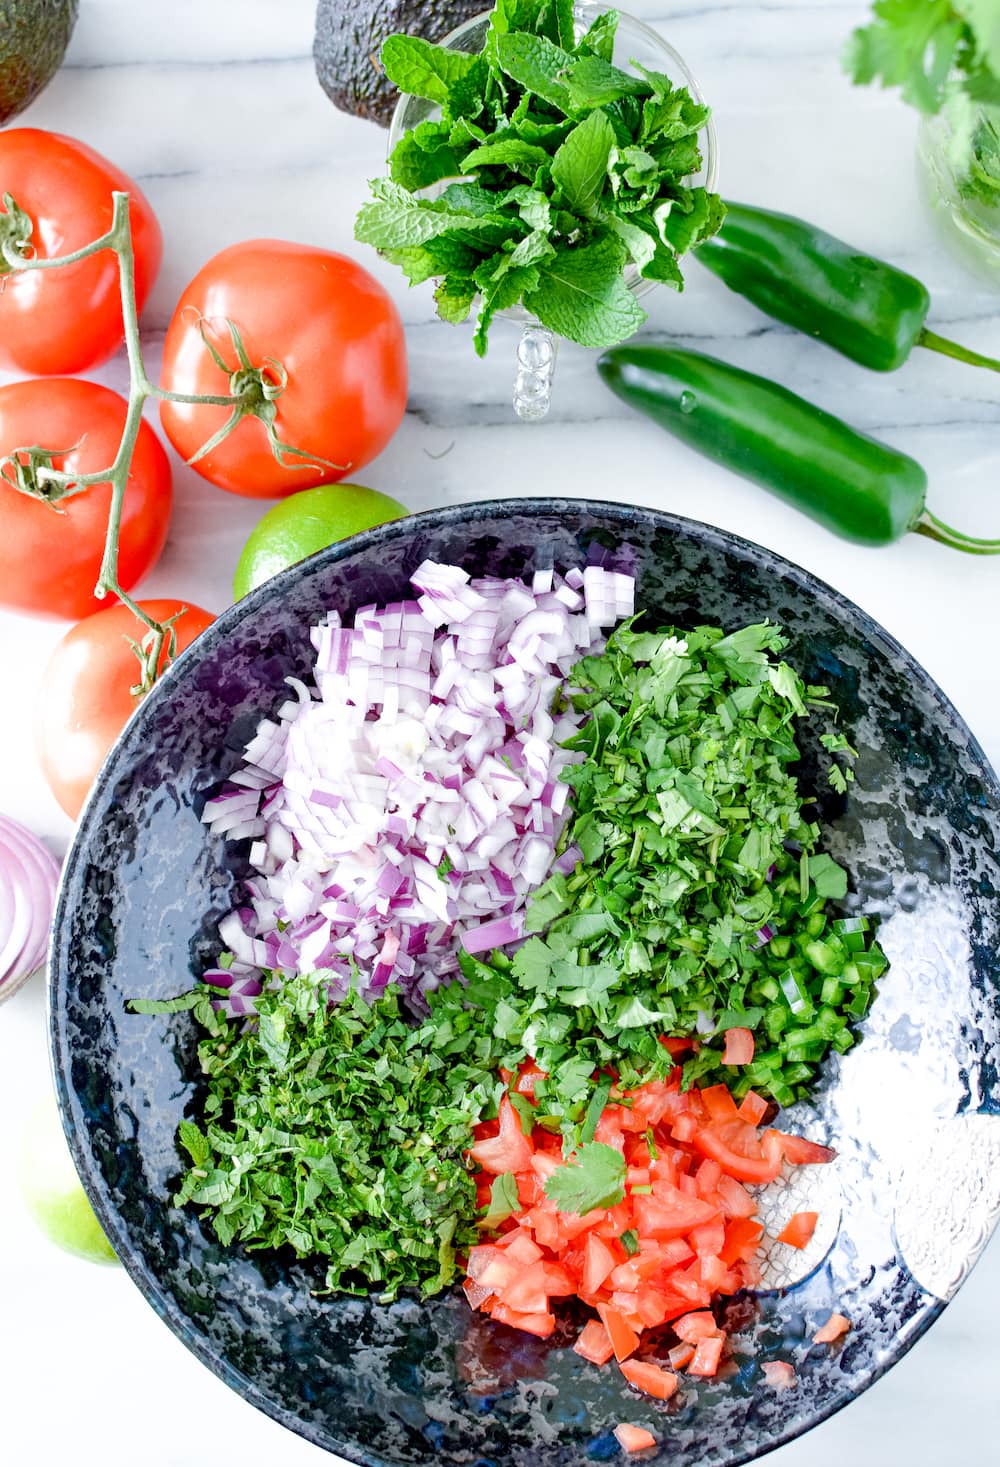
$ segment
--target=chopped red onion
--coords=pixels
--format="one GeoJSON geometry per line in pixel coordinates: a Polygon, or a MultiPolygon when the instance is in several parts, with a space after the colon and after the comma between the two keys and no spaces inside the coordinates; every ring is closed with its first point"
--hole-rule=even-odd
{"type": "Polygon", "coordinates": [[[571,710],[552,716],[553,701],[578,658],[603,647],[603,631],[633,611],[633,581],[595,561],[562,577],[553,570],[536,571],[530,587],[520,580],[472,579],[461,568],[425,561],[410,578],[418,599],[359,609],[350,628],[333,611],[311,631],[317,690],[289,679],[294,695],[259,725],[239,772],[206,806],[203,817],[215,834],[252,839],[248,904],[229,914],[218,928],[240,978],[217,1003],[235,1016],[251,1013],[265,973],[317,970],[331,975],[328,992],[342,997],[355,964],[362,993],[378,993],[392,982],[415,998],[457,971],[459,945],[472,954],[522,940],[528,896],[553,870],[570,871],[580,855],[573,847],[555,856],[568,813],[568,788],[560,775],[577,756],[559,746],[579,728],[580,717],[571,710]]]}

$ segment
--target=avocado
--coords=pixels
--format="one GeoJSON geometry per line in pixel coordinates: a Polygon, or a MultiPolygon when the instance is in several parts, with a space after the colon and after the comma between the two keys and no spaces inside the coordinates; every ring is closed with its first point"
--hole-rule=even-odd
{"type": "Polygon", "coordinates": [[[382,73],[377,61],[383,41],[392,33],[408,33],[436,43],[465,21],[489,9],[490,0],[319,0],[313,53],[318,79],[326,94],[341,111],[374,121],[388,128],[399,94],[382,73]]]}
{"type": "Polygon", "coordinates": [[[0,124],[4,124],[24,110],[49,82],[61,64],[77,18],[79,0],[0,0],[0,124]]]}

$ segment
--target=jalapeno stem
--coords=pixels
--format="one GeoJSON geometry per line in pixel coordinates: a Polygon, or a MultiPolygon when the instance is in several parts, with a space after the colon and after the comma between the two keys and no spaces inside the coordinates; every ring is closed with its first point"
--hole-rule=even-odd
{"type": "Polygon", "coordinates": [[[971,350],[940,336],[924,327],[917,340],[917,345],[973,366],[1000,372],[1000,360],[994,359],[971,350]]]}
{"type": "Polygon", "coordinates": [[[920,517],[912,527],[915,532],[948,546],[971,554],[984,555],[1000,554],[1000,539],[986,539],[969,536],[945,524],[925,508],[920,517]]]}

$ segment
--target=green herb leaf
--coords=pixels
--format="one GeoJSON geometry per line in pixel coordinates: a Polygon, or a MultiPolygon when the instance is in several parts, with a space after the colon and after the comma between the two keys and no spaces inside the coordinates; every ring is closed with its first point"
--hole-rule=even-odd
{"type": "Polygon", "coordinates": [[[454,85],[467,76],[476,64],[477,58],[474,54],[434,45],[419,37],[395,34],[388,37],[383,44],[381,51],[381,63],[387,77],[401,91],[443,104],[449,100],[449,94],[454,85]]]}
{"type": "Polygon", "coordinates": [[[603,348],[625,339],[639,329],[647,317],[621,278],[626,252],[617,237],[605,236],[588,245],[557,252],[556,257],[543,267],[538,288],[525,297],[525,305],[548,329],[588,347],[603,348]]]}
{"type": "Polygon", "coordinates": [[[592,214],[607,184],[608,159],[615,144],[615,134],[605,113],[598,108],[572,130],[552,159],[552,177],[568,207],[577,214],[588,215],[592,214]]]}
{"type": "Polygon", "coordinates": [[[581,1144],[571,1160],[552,1172],[545,1184],[545,1195],[556,1204],[560,1211],[582,1215],[598,1208],[611,1208],[623,1201],[626,1170],[624,1156],[613,1147],[597,1142],[581,1144]]]}
{"type": "Polygon", "coordinates": [[[489,1206],[482,1221],[483,1228],[494,1229],[520,1209],[516,1178],[513,1173],[508,1172],[496,1176],[491,1185],[489,1206]]]}
{"type": "Polygon", "coordinates": [[[824,899],[842,900],[847,895],[848,883],[847,872],[825,852],[808,857],[808,871],[809,879],[818,896],[824,899]]]}

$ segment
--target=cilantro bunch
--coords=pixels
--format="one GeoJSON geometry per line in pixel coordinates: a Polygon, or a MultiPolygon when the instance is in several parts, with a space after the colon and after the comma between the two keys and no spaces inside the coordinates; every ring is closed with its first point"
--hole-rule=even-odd
{"type": "Polygon", "coordinates": [[[956,127],[955,151],[960,163],[959,189],[963,196],[991,207],[1000,207],[1000,5],[997,0],[876,0],[872,22],[854,32],[845,51],[844,64],[856,85],[877,82],[886,87],[900,87],[904,100],[928,115],[947,107],[956,127]]]}
{"type": "Polygon", "coordinates": [[[437,313],[448,322],[463,322],[479,300],[474,348],[483,356],[493,315],[519,305],[555,333],[588,347],[606,348],[629,338],[647,319],[624,280],[626,270],[679,289],[684,285],[678,258],[720,229],[725,210],[718,196],[686,182],[703,164],[698,140],[709,111],[663,74],[634,64],[630,73],[613,64],[618,13],[604,11],[578,40],[575,33],[572,0],[496,0],[482,53],[464,53],[402,35],[388,37],[381,57],[386,74],[402,91],[435,103],[441,114],[404,135],[390,156],[389,177],[371,182],[373,201],[361,207],[354,234],[403,269],[412,285],[436,278],[437,313]]]}

